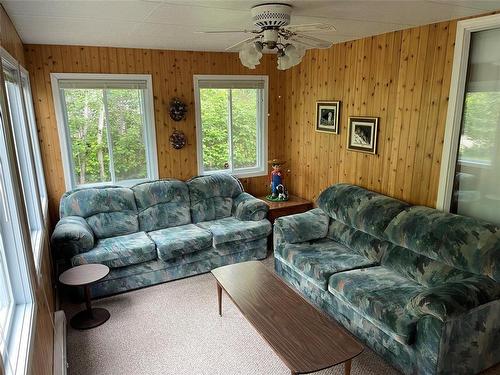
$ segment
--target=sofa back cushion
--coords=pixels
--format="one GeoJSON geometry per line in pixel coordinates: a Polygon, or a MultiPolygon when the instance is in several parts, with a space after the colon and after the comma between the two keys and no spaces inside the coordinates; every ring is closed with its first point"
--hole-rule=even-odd
{"type": "Polygon", "coordinates": [[[132,187],[137,205],[139,225],[140,230],[148,232],[170,227],[191,224],[189,192],[187,186],[184,182],[173,179],[141,183],[132,187]]]}
{"type": "Polygon", "coordinates": [[[65,193],[61,199],[60,208],[60,214],[61,218],[67,216],[79,216],[85,218],[97,238],[100,239],[133,233],[139,231],[136,205],[134,195],[131,189],[123,187],[114,186],[108,187],[86,188],[78,189],[65,193]]]}
{"type": "Polygon", "coordinates": [[[446,213],[431,208],[419,206],[412,206],[401,212],[391,221],[386,230],[387,237],[395,244],[411,250],[416,253],[459,269],[465,271],[480,275],[486,275],[497,281],[500,281],[500,228],[484,221],[468,217],[446,213]]]}
{"type": "Polygon", "coordinates": [[[375,262],[380,263],[382,257],[386,250],[394,245],[388,241],[381,240],[369,234],[349,226],[337,220],[332,219],[330,222],[327,235],[328,238],[344,245],[356,252],[375,262]]]}
{"type": "Polygon", "coordinates": [[[355,229],[360,230],[373,236],[380,239],[386,239],[384,231],[389,222],[409,205],[407,203],[367,190],[358,186],[346,184],[335,184],[323,191],[320,195],[317,201],[317,205],[332,218],[355,229]]]}
{"type": "Polygon", "coordinates": [[[191,218],[194,223],[219,219],[231,216],[233,200],[244,191],[239,181],[234,177],[225,173],[212,174],[214,175],[195,177],[187,182],[190,197],[191,209],[191,218]]]}
{"type": "Polygon", "coordinates": [[[384,252],[381,262],[383,266],[391,269],[403,276],[425,286],[432,287],[448,282],[455,282],[464,280],[476,276],[471,273],[429,258],[397,245],[392,244],[384,252]]]}

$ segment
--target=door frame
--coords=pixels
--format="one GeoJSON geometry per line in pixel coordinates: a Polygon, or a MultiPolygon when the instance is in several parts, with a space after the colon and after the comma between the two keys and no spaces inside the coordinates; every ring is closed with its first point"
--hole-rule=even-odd
{"type": "Polygon", "coordinates": [[[457,22],[455,46],[448,107],[446,124],[444,137],[438,193],[436,205],[437,209],[449,212],[451,203],[460,135],[464,101],[465,89],[469,56],[471,33],[479,31],[500,28],[500,14],[470,19],[457,22]]]}

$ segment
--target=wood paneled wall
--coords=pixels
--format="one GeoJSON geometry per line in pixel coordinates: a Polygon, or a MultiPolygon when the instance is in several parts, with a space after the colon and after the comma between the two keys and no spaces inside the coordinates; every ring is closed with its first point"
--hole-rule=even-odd
{"type": "Polygon", "coordinates": [[[296,194],[314,200],[325,187],[337,182],[353,183],[416,204],[435,206],[437,195],[439,174],[453,58],[456,24],[455,20],[394,32],[336,45],[329,49],[308,51],[302,63],[286,72],[285,79],[286,100],[285,105],[285,143],[288,147],[285,157],[290,160],[291,173],[288,179],[291,190],[296,194]],[[348,116],[379,116],[378,152],[376,156],[346,150],[348,116]],[[315,132],[316,100],[341,100],[340,131],[338,135],[315,132]]]}
{"type": "MultiPolygon", "coordinates": [[[[54,298],[52,282],[52,272],[51,259],[48,240],[43,248],[40,273],[37,277],[38,283],[35,289],[35,296],[37,304],[37,309],[35,326],[34,350],[32,354],[31,371],[33,375],[53,375],[53,331],[52,320],[54,308],[54,298]]],[[[25,67],[25,61],[22,41],[16,31],[14,26],[2,6],[0,6],[0,45],[21,63],[25,67]]],[[[48,237],[50,224],[49,223],[46,223],[46,231],[48,237]]]]}
{"type": "MultiPolygon", "coordinates": [[[[284,80],[279,78],[283,73],[277,70],[274,56],[266,55],[256,70],[250,70],[242,66],[237,54],[114,48],[40,45],[25,45],[25,52],[28,69],[30,73],[42,154],[50,202],[50,209],[53,220],[57,218],[58,202],[65,189],[63,170],[49,74],[55,72],[152,74],[153,80],[153,87],[159,172],[160,177],[173,177],[185,180],[197,174],[193,74],[268,74],[269,81],[269,157],[283,157],[283,111],[284,101],[282,84],[284,80]],[[179,97],[188,103],[187,120],[177,123],[171,120],[168,114],[169,102],[173,96],[179,97]],[[188,143],[182,150],[174,150],[169,143],[169,136],[175,128],[185,131],[188,143]]],[[[243,179],[246,189],[253,194],[264,194],[267,190],[267,177],[243,179]]]]}
{"type": "Polygon", "coordinates": [[[14,26],[4,9],[0,4],[0,45],[12,55],[18,61],[24,66],[25,61],[24,58],[23,44],[14,26]]]}

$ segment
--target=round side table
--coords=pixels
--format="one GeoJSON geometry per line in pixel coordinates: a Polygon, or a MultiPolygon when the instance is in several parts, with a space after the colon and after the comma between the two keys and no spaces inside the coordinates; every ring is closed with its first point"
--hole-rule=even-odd
{"type": "Polygon", "coordinates": [[[101,325],[107,321],[110,317],[109,311],[103,308],[92,308],[91,304],[90,285],[102,279],[108,275],[110,270],[106,265],[98,264],[85,264],[68,269],[59,276],[59,281],[63,284],[68,286],[83,287],[84,289],[86,309],[78,313],[70,319],[70,323],[73,328],[80,330],[84,330],[94,328],[101,325]]]}

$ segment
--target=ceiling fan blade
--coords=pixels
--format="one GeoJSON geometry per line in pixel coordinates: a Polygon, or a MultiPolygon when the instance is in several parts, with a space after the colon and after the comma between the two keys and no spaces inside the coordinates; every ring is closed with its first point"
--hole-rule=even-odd
{"type": "Polygon", "coordinates": [[[215,34],[234,33],[251,33],[258,34],[262,32],[263,31],[253,30],[221,30],[219,31],[195,31],[195,33],[208,34],[215,34]]]}
{"type": "Polygon", "coordinates": [[[305,32],[323,32],[336,31],[336,27],[330,24],[320,23],[314,23],[312,24],[290,25],[283,27],[286,29],[292,32],[300,33],[305,32]]]}
{"type": "Polygon", "coordinates": [[[237,49],[245,44],[250,43],[248,42],[254,41],[260,38],[260,36],[253,36],[237,43],[225,49],[227,51],[237,51],[237,49]]]}
{"type": "Polygon", "coordinates": [[[293,37],[289,39],[291,39],[310,47],[317,48],[322,48],[320,49],[330,48],[333,44],[333,42],[321,39],[307,35],[304,34],[294,33],[293,37]]]}

